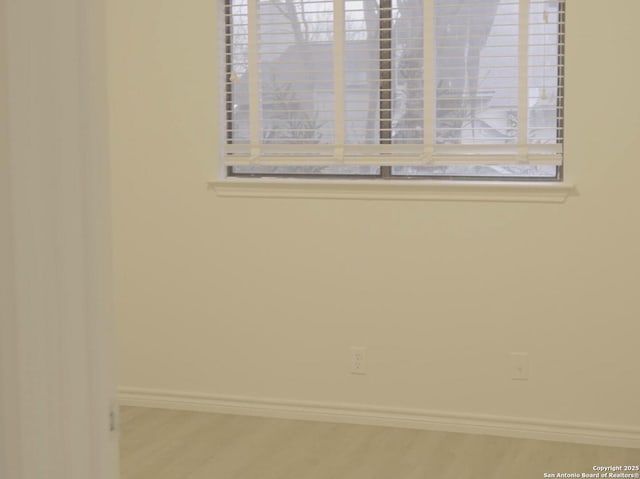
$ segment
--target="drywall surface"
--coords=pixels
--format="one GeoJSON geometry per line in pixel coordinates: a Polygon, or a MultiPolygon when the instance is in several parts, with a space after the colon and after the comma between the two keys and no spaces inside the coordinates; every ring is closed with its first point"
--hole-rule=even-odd
{"type": "Polygon", "coordinates": [[[640,97],[637,86],[640,3],[620,1],[617,8],[605,8],[596,0],[569,2],[567,14],[566,105],[566,173],[580,193],[562,204],[420,201],[222,198],[206,186],[218,167],[220,124],[217,7],[213,1],[161,2],[150,0],[113,0],[109,2],[111,126],[116,314],[118,320],[121,387],[443,411],[640,428],[637,343],[640,335],[640,221],[638,179],[640,175],[640,97]],[[510,352],[529,352],[531,369],[529,381],[511,381],[510,352]],[[350,375],[350,345],[367,347],[367,375],[350,375]]]}

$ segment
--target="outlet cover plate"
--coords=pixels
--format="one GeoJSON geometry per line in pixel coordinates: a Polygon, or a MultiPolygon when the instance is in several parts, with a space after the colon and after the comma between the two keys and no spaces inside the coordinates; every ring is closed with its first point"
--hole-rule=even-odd
{"type": "Polygon", "coordinates": [[[519,353],[511,353],[511,376],[512,380],[529,380],[530,370],[529,354],[525,352],[519,353]]]}
{"type": "Polygon", "coordinates": [[[351,374],[355,374],[362,375],[366,374],[366,347],[354,346],[351,349],[351,368],[350,370],[351,374]]]}

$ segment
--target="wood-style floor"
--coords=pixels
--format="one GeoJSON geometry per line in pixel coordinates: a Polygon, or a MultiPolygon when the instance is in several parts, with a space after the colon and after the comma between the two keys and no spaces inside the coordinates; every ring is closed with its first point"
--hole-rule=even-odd
{"type": "Polygon", "coordinates": [[[490,479],[541,479],[547,473],[593,473],[593,465],[625,465],[640,464],[640,450],[592,446],[553,442],[391,428],[251,417],[142,408],[123,407],[121,411],[121,461],[122,479],[415,479],[490,479]]]}

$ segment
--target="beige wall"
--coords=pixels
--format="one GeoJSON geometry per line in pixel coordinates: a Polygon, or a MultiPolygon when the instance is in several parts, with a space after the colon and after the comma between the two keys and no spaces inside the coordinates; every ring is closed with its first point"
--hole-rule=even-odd
{"type": "Polygon", "coordinates": [[[566,166],[580,193],[562,204],[219,198],[206,186],[216,169],[219,136],[216,51],[216,1],[110,0],[111,151],[113,158],[113,196],[116,310],[119,332],[120,385],[128,387],[361,404],[640,427],[638,339],[640,335],[640,196],[640,94],[638,88],[639,2],[618,0],[604,8],[599,0],[568,0],[566,166]],[[510,380],[508,354],[516,350],[531,354],[531,381],[510,380]],[[368,374],[360,377],[348,374],[350,345],[368,347],[368,374]]]}
{"type": "Polygon", "coordinates": [[[0,0],[0,387],[2,391],[0,395],[0,477],[17,477],[19,449],[11,433],[17,430],[18,425],[16,420],[18,408],[17,399],[13,394],[6,394],[5,388],[14,390],[18,387],[14,366],[16,349],[15,342],[14,307],[14,278],[12,253],[14,248],[12,239],[13,230],[12,206],[11,201],[8,132],[8,106],[7,41],[6,7],[4,0],[0,0]]]}

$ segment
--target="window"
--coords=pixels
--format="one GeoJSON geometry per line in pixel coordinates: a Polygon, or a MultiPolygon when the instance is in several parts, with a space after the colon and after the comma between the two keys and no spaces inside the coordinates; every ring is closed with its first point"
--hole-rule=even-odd
{"type": "Polygon", "coordinates": [[[562,178],[563,138],[563,112],[564,0],[224,0],[225,53],[225,129],[224,162],[229,176],[284,176],[398,179],[430,178],[534,180],[553,181],[562,178]]]}

